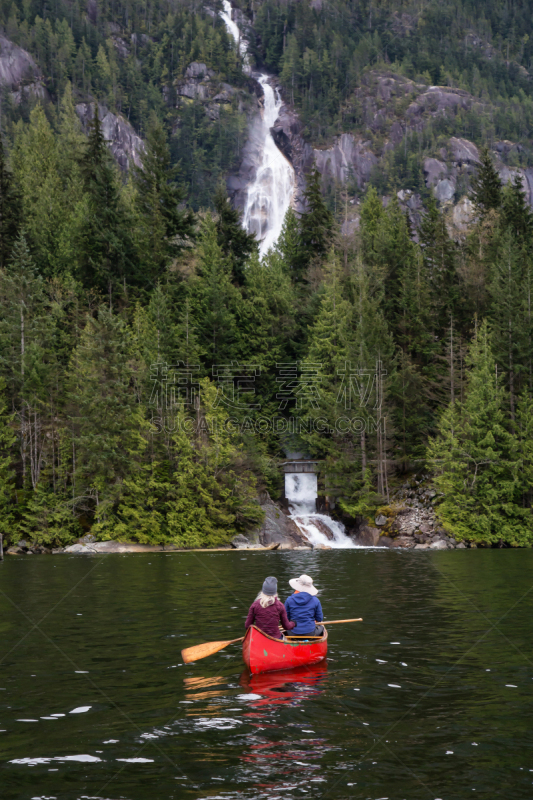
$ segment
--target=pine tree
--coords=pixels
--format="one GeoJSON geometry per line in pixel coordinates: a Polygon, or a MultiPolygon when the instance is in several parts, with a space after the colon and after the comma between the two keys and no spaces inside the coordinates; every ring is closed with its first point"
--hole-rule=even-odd
{"type": "Polygon", "coordinates": [[[47,546],[66,546],[83,534],[78,518],[73,512],[71,498],[64,492],[55,491],[52,480],[51,468],[42,471],[38,484],[29,497],[24,507],[19,525],[24,536],[36,544],[47,546]]]}
{"type": "Polygon", "coordinates": [[[496,210],[500,208],[502,201],[502,186],[500,178],[494,166],[493,161],[488,148],[484,147],[480,149],[480,164],[477,174],[471,182],[470,198],[479,212],[483,215],[492,209],[496,210]]]}
{"type": "Polygon", "coordinates": [[[284,266],[288,274],[292,275],[296,265],[299,263],[301,245],[300,236],[300,227],[298,218],[293,208],[289,207],[285,216],[282,229],[275,248],[282,260],[284,266]]]}
{"type": "Polygon", "coordinates": [[[13,245],[18,234],[22,214],[20,194],[15,184],[13,175],[7,166],[4,145],[0,138],[0,269],[4,268],[10,257],[13,245]]]}
{"type": "Polygon", "coordinates": [[[375,384],[371,400],[359,405],[356,416],[366,424],[360,433],[361,464],[363,483],[358,492],[357,502],[369,502],[367,481],[371,473],[368,465],[372,458],[376,466],[372,477],[380,497],[388,496],[388,453],[389,439],[393,432],[390,392],[391,375],[394,365],[394,347],[393,340],[383,313],[383,284],[375,272],[367,267],[359,257],[351,269],[350,296],[352,307],[349,325],[353,332],[348,349],[348,358],[351,364],[370,375],[375,384]]]}
{"type": "Polygon", "coordinates": [[[65,281],[65,276],[78,276],[80,271],[80,244],[82,240],[82,233],[88,211],[81,169],[81,161],[86,148],[87,139],[82,131],[80,122],[76,113],[71,84],[68,81],[60,104],[59,129],[57,139],[57,167],[62,189],[63,223],[59,232],[55,262],[55,273],[65,281]]]}
{"type": "Polygon", "coordinates": [[[366,262],[373,265],[377,260],[376,250],[377,244],[377,238],[380,224],[385,212],[382,202],[374,186],[370,185],[367,191],[363,202],[360,207],[361,237],[363,252],[363,256],[366,262]]]}
{"type": "Polygon", "coordinates": [[[69,383],[69,419],[73,437],[72,444],[74,456],[74,493],[78,509],[94,516],[97,522],[103,525],[120,497],[124,480],[135,474],[145,447],[148,424],[144,418],[144,408],[138,402],[133,389],[133,366],[131,359],[129,331],[121,318],[115,315],[105,306],[100,306],[97,318],[89,317],[71,359],[69,383]]]}
{"type": "Polygon", "coordinates": [[[351,306],[345,295],[342,279],[342,272],[337,254],[331,249],[325,267],[325,284],[318,313],[309,335],[309,346],[307,355],[301,366],[296,411],[301,420],[302,438],[314,456],[322,460],[324,473],[328,475],[328,486],[325,493],[346,499],[354,496],[361,483],[361,453],[358,448],[359,438],[357,425],[353,431],[350,424],[362,415],[361,406],[354,394],[354,375],[361,366],[360,362],[352,363],[351,358],[354,352],[353,329],[351,322],[351,306]]]}
{"type": "Polygon", "coordinates": [[[517,473],[521,486],[523,502],[523,506],[531,510],[533,503],[533,401],[529,390],[525,388],[518,399],[516,434],[518,443],[518,456],[517,473]]]}
{"type": "Polygon", "coordinates": [[[533,539],[532,512],[522,507],[521,487],[518,475],[518,459],[516,438],[506,430],[501,381],[497,375],[487,323],[484,321],[471,345],[467,360],[469,370],[464,403],[451,403],[442,416],[437,437],[429,443],[428,454],[430,464],[437,474],[435,483],[445,496],[438,509],[438,516],[446,527],[456,538],[491,544],[503,542],[516,546],[530,543],[533,539]]]}
{"type": "Polygon", "coordinates": [[[384,212],[375,219],[375,233],[373,237],[373,260],[368,262],[379,269],[383,278],[384,296],[383,302],[386,316],[390,323],[392,331],[396,338],[396,322],[404,315],[400,305],[400,298],[404,291],[405,276],[409,273],[418,274],[419,270],[417,249],[410,237],[405,215],[399,205],[398,199],[394,196],[384,212]]]}
{"type": "Polygon", "coordinates": [[[320,174],[315,167],[307,177],[307,185],[304,193],[305,211],[300,218],[300,233],[301,247],[296,271],[299,279],[303,278],[305,270],[313,258],[322,257],[326,254],[331,243],[334,225],[334,219],[327,207],[322,195],[320,180],[320,174]]]}
{"type": "Polygon", "coordinates": [[[141,244],[143,261],[148,272],[147,278],[155,282],[169,264],[178,256],[194,237],[194,216],[192,212],[183,208],[185,193],[177,182],[178,167],[171,165],[170,152],[162,123],[153,115],[146,137],[146,148],[142,155],[142,165],[133,169],[134,180],[137,191],[136,204],[141,223],[141,244]]]}
{"type": "Polygon", "coordinates": [[[8,413],[5,397],[5,380],[0,377],[0,534],[4,535],[4,541],[13,531],[15,512],[14,494],[15,488],[15,473],[13,459],[13,446],[16,440],[14,415],[8,413]]]}
{"type": "Polygon", "coordinates": [[[48,443],[46,415],[50,394],[55,394],[58,378],[52,342],[54,338],[54,320],[42,278],[38,275],[23,232],[21,232],[14,245],[11,260],[7,268],[0,273],[0,295],[3,311],[0,321],[0,367],[7,385],[11,403],[19,420],[20,442],[23,482],[36,486],[38,482],[43,459],[43,453],[48,443]]]}
{"type": "Polygon", "coordinates": [[[525,194],[521,178],[518,174],[513,179],[504,189],[502,195],[502,214],[504,223],[512,232],[517,242],[524,246],[530,245],[533,234],[533,216],[525,194]]]}
{"type": "Polygon", "coordinates": [[[203,222],[198,249],[199,261],[197,281],[191,294],[192,313],[202,355],[210,372],[212,365],[230,364],[235,357],[237,341],[237,329],[236,316],[241,296],[240,291],[231,283],[231,267],[218,242],[216,223],[209,214],[203,222]]]}
{"type": "Polygon", "coordinates": [[[168,459],[157,461],[124,480],[123,491],[120,502],[103,525],[96,529],[118,539],[134,539],[142,543],[170,542],[183,547],[213,546],[227,541],[238,531],[259,523],[263,513],[254,499],[257,491],[254,478],[242,465],[235,434],[225,425],[227,410],[216,405],[217,389],[207,379],[202,382],[200,390],[201,404],[194,410],[195,420],[201,429],[189,435],[184,431],[194,429],[193,420],[183,407],[178,409],[168,459]]]}
{"type": "Polygon", "coordinates": [[[20,188],[24,221],[25,234],[40,273],[48,277],[58,273],[57,258],[62,229],[68,220],[70,212],[69,203],[66,199],[59,167],[59,156],[56,138],[42,106],[37,104],[31,112],[29,122],[26,126],[21,120],[17,125],[12,158],[14,176],[17,184],[20,188]]]}
{"type": "Polygon", "coordinates": [[[258,252],[258,245],[255,234],[249,234],[242,225],[241,214],[237,209],[232,208],[223,185],[219,184],[215,194],[214,203],[217,214],[216,222],[217,240],[224,257],[231,263],[233,279],[237,285],[242,285],[244,281],[244,272],[246,263],[251,255],[258,252]]]}
{"type": "Polygon", "coordinates": [[[81,163],[82,172],[88,205],[87,216],[82,233],[81,277],[86,286],[95,288],[108,295],[110,306],[114,292],[124,293],[126,282],[137,282],[140,276],[134,273],[133,246],[130,231],[131,225],[120,197],[115,169],[105,143],[100,121],[98,104],[96,102],[85,154],[81,163]]]}
{"type": "Polygon", "coordinates": [[[526,286],[523,252],[509,229],[503,236],[497,258],[492,267],[492,276],[489,288],[491,299],[491,318],[493,330],[493,348],[498,365],[506,371],[511,416],[514,420],[516,399],[527,377],[530,356],[531,326],[530,311],[525,301],[524,290],[526,286]]]}
{"type": "Polygon", "coordinates": [[[431,290],[431,296],[430,301],[432,310],[436,316],[434,323],[434,328],[438,336],[442,337],[449,324],[450,317],[457,319],[459,315],[460,301],[460,291],[456,265],[456,246],[449,236],[444,216],[438,209],[434,197],[428,200],[426,213],[423,215],[419,230],[419,240],[431,290]]]}

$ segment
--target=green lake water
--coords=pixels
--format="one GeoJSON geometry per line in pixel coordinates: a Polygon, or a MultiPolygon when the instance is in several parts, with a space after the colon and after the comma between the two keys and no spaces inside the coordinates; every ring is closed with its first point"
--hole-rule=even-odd
{"type": "Polygon", "coordinates": [[[98,798],[134,800],[198,799],[287,800],[302,798],[396,800],[532,799],[533,795],[533,670],[532,647],[533,551],[502,550],[411,552],[334,550],[313,552],[145,554],[86,557],[8,557],[0,567],[0,797],[4,800],[72,800],[98,798]],[[239,644],[193,665],[181,665],[180,649],[200,642],[241,636],[246,612],[266,575],[277,575],[284,600],[289,579],[304,572],[314,577],[327,619],[364,616],[364,623],[330,627],[328,660],[322,667],[249,679],[244,671],[239,644]]]}

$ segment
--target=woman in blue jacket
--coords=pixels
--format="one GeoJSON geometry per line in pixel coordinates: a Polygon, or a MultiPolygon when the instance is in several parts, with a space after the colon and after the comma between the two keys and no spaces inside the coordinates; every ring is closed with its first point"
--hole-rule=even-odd
{"type": "Polygon", "coordinates": [[[324,620],[323,614],[320,602],[316,596],[319,591],[313,586],[313,581],[308,575],[301,575],[300,577],[289,581],[290,586],[296,591],[284,602],[289,621],[296,622],[296,627],[290,631],[290,636],[323,636],[324,627],[316,624],[324,620]]]}

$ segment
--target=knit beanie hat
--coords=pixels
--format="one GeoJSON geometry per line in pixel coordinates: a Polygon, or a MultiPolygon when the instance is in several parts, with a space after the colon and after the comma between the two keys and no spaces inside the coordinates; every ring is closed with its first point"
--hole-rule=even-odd
{"type": "Polygon", "coordinates": [[[262,591],[266,595],[272,596],[277,594],[277,578],[271,576],[266,578],[263,584],[262,591]]]}

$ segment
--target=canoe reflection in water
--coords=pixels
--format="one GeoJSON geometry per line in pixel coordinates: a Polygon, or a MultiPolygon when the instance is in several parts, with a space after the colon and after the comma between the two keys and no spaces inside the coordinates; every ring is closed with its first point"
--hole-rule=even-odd
{"type": "Polygon", "coordinates": [[[246,703],[251,710],[245,715],[257,732],[248,736],[248,746],[241,756],[244,772],[248,777],[255,776],[255,798],[283,798],[292,789],[299,787],[307,791],[317,788],[317,782],[324,782],[321,761],[326,751],[330,749],[323,738],[310,736],[309,723],[302,721],[280,723],[276,710],[281,710],[279,706],[298,706],[323,692],[322,686],[327,676],[327,662],[324,660],[318,664],[281,671],[251,675],[247,669],[241,674],[240,685],[251,694],[246,703]],[[295,733],[298,728],[302,728],[302,734],[295,733]],[[287,726],[292,732],[288,735],[287,726]]]}
{"type": "Polygon", "coordinates": [[[258,695],[257,699],[251,699],[250,705],[255,708],[262,708],[274,705],[286,704],[293,705],[299,703],[313,694],[321,693],[320,683],[327,675],[327,663],[325,659],[317,664],[273,672],[252,675],[247,668],[240,676],[240,685],[247,689],[250,693],[258,695]]]}

